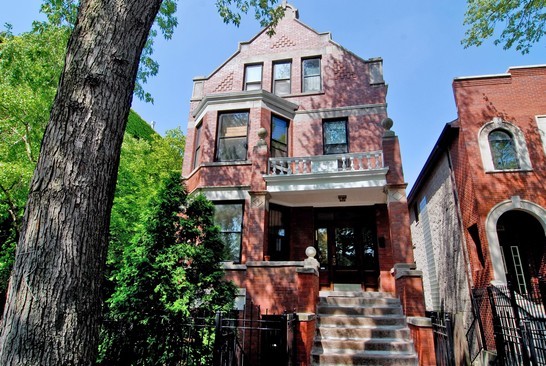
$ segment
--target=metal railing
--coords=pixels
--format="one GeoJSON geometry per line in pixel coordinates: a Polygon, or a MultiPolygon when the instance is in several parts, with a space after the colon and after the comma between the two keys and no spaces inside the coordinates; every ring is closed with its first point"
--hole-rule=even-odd
{"type": "Polygon", "coordinates": [[[526,294],[521,294],[515,291],[512,286],[499,285],[487,287],[493,315],[493,324],[497,354],[502,365],[546,365],[546,314],[542,297],[540,291],[533,291],[526,294]]]}
{"type": "Polygon", "coordinates": [[[179,346],[184,360],[184,366],[199,366],[203,365],[224,366],[241,366],[245,365],[264,366],[290,366],[295,364],[295,338],[294,334],[297,318],[295,314],[291,313],[267,315],[261,314],[259,306],[251,305],[244,310],[227,313],[218,312],[214,314],[200,314],[189,319],[181,331],[184,335],[184,342],[179,346]]]}
{"type": "Polygon", "coordinates": [[[431,312],[431,317],[433,332],[435,350],[436,362],[437,366],[455,366],[453,329],[452,314],[443,311],[438,312],[431,312]]]}
{"type": "Polygon", "coordinates": [[[269,158],[268,167],[268,174],[275,176],[291,175],[318,174],[353,171],[369,171],[384,168],[383,155],[382,151],[342,154],[314,156],[300,157],[283,157],[269,158]]]}

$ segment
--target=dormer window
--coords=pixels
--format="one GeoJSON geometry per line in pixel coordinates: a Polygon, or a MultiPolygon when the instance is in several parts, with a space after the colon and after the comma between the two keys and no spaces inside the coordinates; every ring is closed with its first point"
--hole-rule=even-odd
{"type": "Polygon", "coordinates": [[[244,90],[250,91],[251,90],[262,90],[262,64],[255,64],[251,65],[245,65],[245,81],[244,90]]]}
{"type": "Polygon", "coordinates": [[[519,165],[514,142],[512,135],[506,131],[501,129],[498,129],[493,131],[489,134],[488,139],[491,151],[494,167],[496,170],[519,169],[519,165]]]}
{"type": "Polygon", "coordinates": [[[283,61],[281,62],[275,62],[273,65],[273,90],[274,94],[279,95],[286,95],[291,93],[291,61],[283,61]]]}

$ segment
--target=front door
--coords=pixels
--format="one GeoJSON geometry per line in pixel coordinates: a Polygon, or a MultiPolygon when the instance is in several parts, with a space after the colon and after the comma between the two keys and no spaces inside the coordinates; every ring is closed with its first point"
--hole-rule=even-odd
{"type": "Polygon", "coordinates": [[[318,259],[321,265],[321,286],[330,285],[334,283],[361,284],[367,287],[376,287],[378,274],[377,265],[377,253],[375,227],[375,217],[373,207],[360,207],[362,208],[322,209],[316,211],[315,220],[315,244],[318,254],[318,259]]]}
{"type": "Polygon", "coordinates": [[[525,294],[537,291],[538,277],[546,275],[546,260],[545,256],[546,242],[544,230],[541,225],[534,217],[527,213],[522,211],[508,211],[499,218],[497,225],[497,232],[502,251],[507,279],[519,293],[525,294]]]}

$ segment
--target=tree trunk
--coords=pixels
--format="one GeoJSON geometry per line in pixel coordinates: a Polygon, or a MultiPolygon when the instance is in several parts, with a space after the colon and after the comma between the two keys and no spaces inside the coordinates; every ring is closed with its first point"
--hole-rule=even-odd
{"type": "Polygon", "coordinates": [[[64,69],[44,137],[36,169],[32,180],[14,267],[10,281],[0,337],[0,365],[93,365],[97,354],[101,285],[106,254],[110,215],[118,169],[120,150],[127,118],[129,112],[139,59],[151,26],[161,4],[161,0],[81,0],[77,23],[69,42],[64,69]]]}

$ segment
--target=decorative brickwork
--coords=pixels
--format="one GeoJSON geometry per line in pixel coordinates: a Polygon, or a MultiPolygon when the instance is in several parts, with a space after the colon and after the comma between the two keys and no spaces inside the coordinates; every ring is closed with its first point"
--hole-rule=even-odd
{"type": "Polygon", "coordinates": [[[278,40],[274,43],[271,46],[272,49],[278,49],[292,47],[296,46],[296,43],[286,36],[284,35],[282,35],[279,40],[278,40]]]}
{"type": "Polygon", "coordinates": [[[217,85],[217,86],[214,90],[214,92],[225,92],[232,91],[234,88],[233,82],[234,74],[233,72],[229,74],[217,85]]]}

